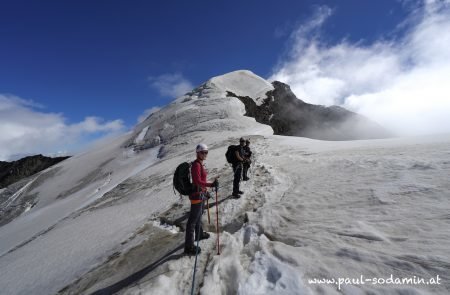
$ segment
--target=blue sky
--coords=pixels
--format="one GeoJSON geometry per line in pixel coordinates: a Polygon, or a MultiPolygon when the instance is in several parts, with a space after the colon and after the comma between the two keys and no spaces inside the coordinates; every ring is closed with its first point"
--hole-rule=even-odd
{"type": "MultiPolygon", "coordinates": [[[[356,110],[364,109],[351,95],[368,93],[355,91],[360,85],[336,89],[336,85],[347,84],[347,75],[324,68],[320,68],[326,75],[307,81],[296,74],[295,65],[304,64],[304,53],[314,50],[314,56],[307,55],[315,63],[307,66],[321,66],[326,59],[341,63],[344,58],[333,53],[341,46],[349,50],[351,59],[362,58],[357,51],[369,50],[368,56],[376,56],[381,51],[387,53],[380,59],[393,55],[400,60],[404,44],[426,18],[425,12],[432,1],[398,1],[388,0],[366,1],[355,0],[337,1],[170,1],[44,1],[0,0],[0,111],[13,108],[10,117],[3,112],[1,144],[17,140],[17,146],[0,150],[0,160],[10,158],[17,154],[62,152],[74,150],[103,135],[127,130],[136,124],[138,118],[153,107],[164,106],[183,90],[196,86],[214,76],[240,69],[248,69],[265,78],[278,79],[290,83],[298,96],[313,103],[340,104],[356,110]],[[315,99],[325,95],[314,90],[314,83],[324,82],[323,78],[333,81],[329,89],[340,96],[331,101],[315,99]],[[31,127],[38,138],[49,137],[49,141],[31,146],[27,138],[31,127]],[[29,125],[14,120],[29,117],[29,125]]],[[[437,1],[441,7],[433,16],[448,15],[448,1],[437,1]]],[[[400,61],[400,67],[406,66],[409,62],[400,61]]]]}

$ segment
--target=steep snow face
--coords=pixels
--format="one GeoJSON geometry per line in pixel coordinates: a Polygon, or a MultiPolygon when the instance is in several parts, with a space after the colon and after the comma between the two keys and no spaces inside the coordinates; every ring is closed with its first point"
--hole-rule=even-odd
{"type": "MultiPolygon", "coordinates": [[[[0,247],[0,256],[4,255],[41,234],[86,206],[96,201],[105,194],[131,176],[136,174],[145,168],[157,161],[157,149],[150,150],[137,154],[132,151],[125,150],[120,147],[129,134],[113,140],[109,140],[87,152],[75,156],[63,162],[44,171],[33,178],[12,197],[16,198],[34,195],[38,203],[32,208],[8,224],[0,228],[0,236],[2,240],[0,247]]],[[[7,207],[8,203],[0,205],[7,207]]]]}

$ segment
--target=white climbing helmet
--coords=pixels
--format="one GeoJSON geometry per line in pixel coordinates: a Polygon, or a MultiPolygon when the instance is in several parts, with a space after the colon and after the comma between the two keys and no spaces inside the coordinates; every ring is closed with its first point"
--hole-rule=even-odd
{"type": "Polygon", "coordinates": [[[203,151],[208,151],[208,148],[206,144],[200,143],[202,144],[198,144],[196,148],[196,151],[197,153],[203,151]]]}

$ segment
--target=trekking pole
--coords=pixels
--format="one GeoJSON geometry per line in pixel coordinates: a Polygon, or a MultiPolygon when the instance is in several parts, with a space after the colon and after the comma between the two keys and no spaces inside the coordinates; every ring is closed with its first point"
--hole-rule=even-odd
{"type": "Polygon", "coordinates": [[[220,251],[219,234],[219,222],[218,205],[218,188],[216,185],[215,189],[216,201],[216,221],[217,239],[217,254],[220,255],[220,251]]]}
{"type": "MultiPolygon", "coordinates": [[[[196,271],[197,261],[199,246],[199,241],[202,234],[201,232],[200,234],[200,222],[199,222],[196,229],[198,234],[197,244],[195,260],[194,266],[192,283],[191,294],[192,295],[194,294],[195,284],[195,279],[196,271]]],[[[203,212],[203,196],[202,198],[201,207],[201,211],[199,212],[203,212]]],[[[201,219],[201,216],[200,217],[201,219]]],[[[195,238],[195,235],[194,236],[195,238]]]]}
{"type": "Polygon", "coordinates": [[[209,199],[208,196],[206,202],[207,200],[207,210],[208,224],[210,224],[210,216],[209,203],[209,199]]]}

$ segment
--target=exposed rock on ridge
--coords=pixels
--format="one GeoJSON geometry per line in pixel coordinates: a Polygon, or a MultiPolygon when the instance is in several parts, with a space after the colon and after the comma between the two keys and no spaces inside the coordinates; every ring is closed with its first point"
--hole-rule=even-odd
{"type": "Polygon", "coordinates": [[[11,162],[4,162],[0,161],[0,188],[4,188],[13,183],[30,176],[62,161],[70,157],[55,157],[57,158],[46,157],[42,155],[36,155],[23,158],[19,160],[11,162]]]}
{"type": "Polygon", "coordinates": [[[254,117],[257,122],[269,125],[273,128],[274,134],[279,135],[298,136],[324,140],[346,140],[365,139],[384,138],[392,136],[385,129],[361,115],[352,112],[338,106],[327,107],[318,105],[309,104],[297,98],[288,85],[281,82],[276,81],[271,84],[275,87],[266,93],[267,98],[265,98],[262,104],[258,105],[253,97],[245,96],[240,96],[230,91],[227,91],[227,96],[236,97],[242,101],[245,105],[246,111],[246,116],[254,117]]]}

